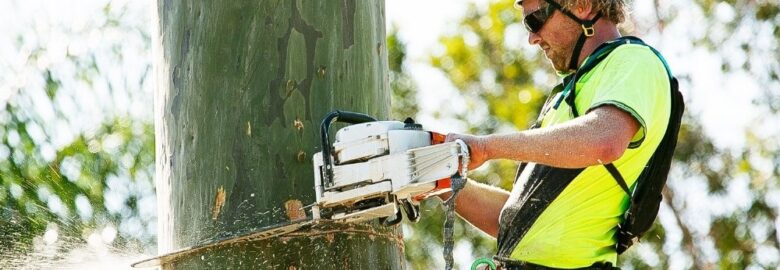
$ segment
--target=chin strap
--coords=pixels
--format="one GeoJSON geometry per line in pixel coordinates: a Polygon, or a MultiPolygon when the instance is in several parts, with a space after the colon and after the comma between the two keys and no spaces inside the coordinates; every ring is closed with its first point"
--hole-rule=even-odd
{"type": "Polygon", "coordinates": [[[593,36],[595,32],[593,25],[601,18],[601,14],[599,12],[592,20],[584,20],[579,18],[573,14],[568,10],[564,8],[553,0],[544,0],[549,4],[561,12],[575,21],[579,23],[583,31],[578,40],[574,48],[570,59],[569,68],[572,70],[576,70],[578,67],[578,60],[583,46],[587,38],[593,36]]]}

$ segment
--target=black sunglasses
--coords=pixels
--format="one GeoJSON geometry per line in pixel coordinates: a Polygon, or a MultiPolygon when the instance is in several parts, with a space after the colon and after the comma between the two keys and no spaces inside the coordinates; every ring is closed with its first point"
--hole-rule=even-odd
{"type": "MultiPolygon", "coordinates": [[[[523,18],[523,22],[527,30],[532,33],[536,33],[541,30],[541,29],[549,18],[553,13],[555,9],[552,5],[548,4],[544,7],[542,7],[530,13],[523,18]]],[[[517,7],[521,7],[522,1],[516,1],[515,6],[517,7]]]]}

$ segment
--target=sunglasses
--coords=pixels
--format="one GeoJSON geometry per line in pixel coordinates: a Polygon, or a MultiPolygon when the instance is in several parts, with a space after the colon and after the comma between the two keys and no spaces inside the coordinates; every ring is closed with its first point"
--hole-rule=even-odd
{"type": "MultiPolygon", "coordinates": [[[[549,18],[553,13],[555,9],[552,5],[548,4],[547,3],[546,7],[540,8],[530,13],[523,18],[523,22],[525,27],[529,32],[534,33],[539,32],[549,18]]],[[[515,2],[515,6],[521,8],[522,1],[515,2]]]]}

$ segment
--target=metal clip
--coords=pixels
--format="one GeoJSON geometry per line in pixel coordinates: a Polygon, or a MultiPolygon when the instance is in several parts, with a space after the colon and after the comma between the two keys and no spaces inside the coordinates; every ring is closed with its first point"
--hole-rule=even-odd
{"type": "Polygon", "coordinates": [[[595,31],[593,25],[589,26],[584,26],[586,25],[582,24],[581,27],[583,30],[583,32],[586,37],[590,37],[594,35],[595,33],[595,31]]]}

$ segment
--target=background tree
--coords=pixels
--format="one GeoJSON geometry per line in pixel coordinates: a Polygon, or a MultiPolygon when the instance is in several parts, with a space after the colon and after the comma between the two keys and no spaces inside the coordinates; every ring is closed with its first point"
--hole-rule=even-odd
{"type": "MultiPolygon", "coordinates": [[[[158,244],[162,253],[254,232],[312,217],[302,207],[314,203],[312,155],[321,149],[319,128],[323,117],[334,109],[362,112],[385,120],[389,114],[389,92],[387,76],[387,51],[383,1],[241,1],[219,2],[157,1],[157,27],[155,46],[160,52],[154,60],[157,77],[156,101],[157,171],[156,177],[160,226],[158,244]]],[[[244,268],[279,269],[315,268],[320,269],[396,269],[402,267],[400,232],[397,226],[386,227],[375,221],[358,225],[324,222],[280,237],[246,242],[205,250],[166,265],[164,269],[244,268]]]]}

